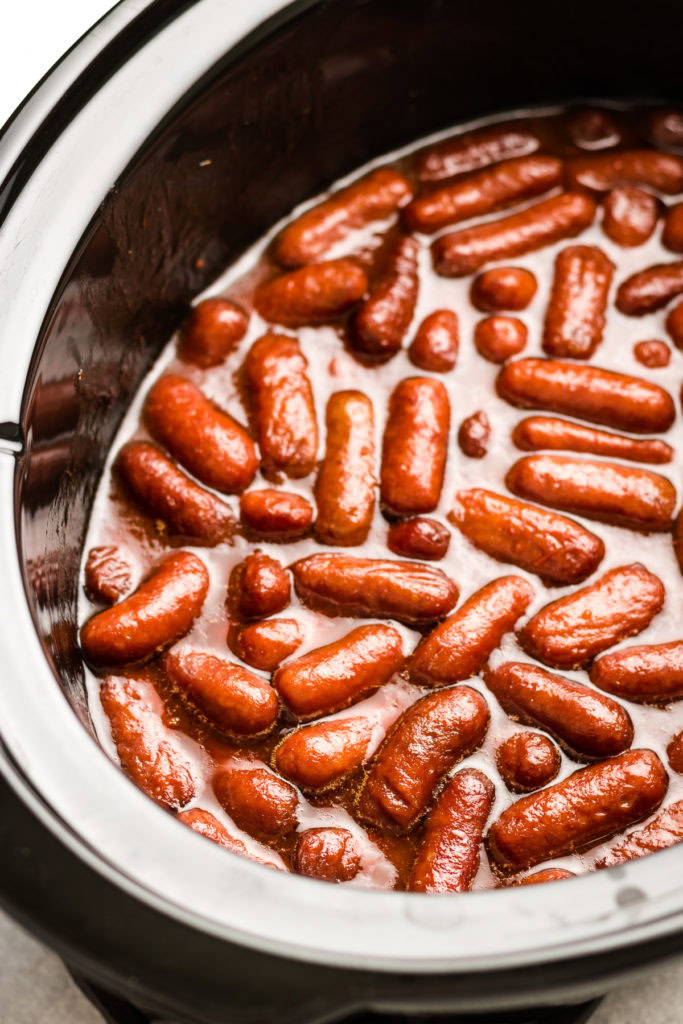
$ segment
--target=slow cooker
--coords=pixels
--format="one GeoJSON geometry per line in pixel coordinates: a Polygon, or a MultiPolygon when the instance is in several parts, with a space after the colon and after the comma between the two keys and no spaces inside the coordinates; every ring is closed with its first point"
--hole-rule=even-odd
{"type": "Polygon", "coordinates": [[[284,7],[276,0],[124,0],[80,41],[25,102],[0,138],[0,526],[4,573],[0,593],[3,669],[0,685],[0,769],[4,777],[0,885],[4,906],[62,955],[73,971],[157,1014],[189,1021],[311,1024],[370,1009],[380,1013],[515,1011],[522,1007],[580,1003],[680,949],[683,915],[680,848],[562,884],[442,897],[353,890],[274,872],[220,850],[177,824],[133,786],[97,745],[88,715],[76,628],[78,565],[89,510],[107,450],[132,395],[193,297],[286,211],[369,159],[457,122],[497,112],[597,96],[608,102],[681,100],[680,53],[683,7],[677,0],[656,0],[645,9],[610,1],[577,3],[552,12],[538,0],[477,6],[442,0],[301,0],[284,7]]]}

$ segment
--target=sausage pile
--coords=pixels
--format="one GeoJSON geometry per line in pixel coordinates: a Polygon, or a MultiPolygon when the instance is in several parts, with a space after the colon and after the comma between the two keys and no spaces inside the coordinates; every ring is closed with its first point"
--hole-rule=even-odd
{"type": "Polygon", "coordinates": [[[337,883],[437,893],[554,881],[637,858],[683,840],[683,518],[679,513],[683,432],[677,398],[683,372],[683,118],[674,111],[582,109],[492,123],[460,132],[366,171],[280,226],[190,311],[122,425],[95,502],[85,551],[81,637],[92,715],[102,743],[136,784],[187,828],[266,867],[337,883]]]}

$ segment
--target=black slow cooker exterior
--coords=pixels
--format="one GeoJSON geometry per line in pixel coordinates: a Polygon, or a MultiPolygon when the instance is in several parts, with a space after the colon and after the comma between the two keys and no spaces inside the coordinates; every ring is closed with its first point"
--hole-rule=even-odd
{"type": "MultiPolygon", "coordinates": [[[[78,568],[86,522],[108,448],[132,394],[195,295],[289,209],[365,161],[453,123],[503,110],[597,96],[610,101],[682,101],[680,58],[683,3],[655,0],[645,8],[604,0],[550,9],[543,2],[466,4],[449,0],[304,0],[282,8],[271,2],[220,4],[213,0],[124,0],[39,87],[0,139],[0,261],[9,260],[0,276],[0,352],[7,370],[0,388],[0,485],[14,502],[0,513],[7,591],[12,601],[28,603],[35,636],[22,655],[7,593],[3,613],[8,677],[0,687],[0,767],[7,784],[1,791],[0,895],[7,909],[60,953],[76,971],[152,1010],[192,1022],[307,1022],[331,1020],[361,1008],[446,1011],[578,1002],[681,948],[683,900],[678,849],[657,856],[655,871],[642,864],[552,888],[577,893],[565,904],[587,904],[611,885],[610,914],[599,940],[576,917],[565,950],[516,955],[500,955],[418,962],[420,950],[406,949],[403,965],[377,947],[377,958],[361,955],[362,940],[389,904],[373,902],[369,918],[357,920],[359,955],[299,950],[297,915],[291,918],[292,956],[284,943],[247,941],[195,921],[115,868],[92,842],[98,812],[82,781],[104,756],[92,741],[74,766],[72,744],[59,747],[59,720],[41,723],[45,742],[36,745],[30,714],[34,658],[46,659],[83,733],[90,730],[76,630],[78,568]],[[134,156],[112,164],[107,188],[81,197],[90,222],[73,239],[64,166],[107,180],[107,149],[77,130],[101,94],[121,79],[120,120],[99,127],[113,152],[128,111],[150,108],[157,120],[138,133],[134,156]],[[46,266],[30,301],[10,284],[26,245],[26,276],[46,266]],[[31,225],[30,191],[42,174],[53,214],[31,225]],[[57,812],[41,780],[49,775],[73,796],[73,817],[57,812]],[[215,59],[190,51],[202,30],[215,59]],[[16,558],[24,591],[12,591],[16,558]],[[126,68],[146,66],[145,74],[125,80],[126,68]]],[[[469,920],[447,897],[443,914],[422,901],[406,920],[467,947],[469,920]]],[[[118,780],[99,794],[113,841],[117,824],[133,833],[144,798],[118,780]]],[[[150,805],[151,827],[133,862],[148,870],[160,853],[153,838],[169,827],[161,811],[150,805]]],[[[273,887],[272,874],[250,864],[254,906],[273,887]]],[[[498,931],[510,910],[501,897],[477,935],[498,931]]],[[[304,904],[328,903],[319,885],[299,879],[304,904]]],[[[542,914],[543,893],[527,893],[529,915],[542,914]]],[[[183,835],[177,842],[205,857],[202,840],[183,835]]],[[[341,927],[338,905],[330,902],[326,929],[341,927]]],[[[602,910],[595,909],[590,928],[602,928],[602,910]]],[[[191,884],[193,860],[180,865],[191,884]]]]}

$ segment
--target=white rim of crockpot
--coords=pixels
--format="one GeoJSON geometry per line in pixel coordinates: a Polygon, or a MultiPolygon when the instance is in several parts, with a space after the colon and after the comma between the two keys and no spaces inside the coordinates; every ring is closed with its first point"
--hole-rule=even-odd
{"type": "MultiPolygon", "coordinates": [[[[448,896],[436,896],[337,887],[269,870],[222,850],[185,829],[136,789],[97,745],[71,709],[44,656],[28,606],[21,577],[14,514],[15,466],[7,453],[0,458],[0,547],[5,561],[0,600],[0,633],[4,666],[0,681],[0,733],[6,778],[35,813],[78,856],[120,888],[191,927],[255,949],[305,961],[381,971],[431,973],[500,970],[604,952],[669,935],[683,928],[682,847],[622,866],[557,884],[448,896]]],[[[279,0],[256,0],[227,4],[222,0],[199,0],[156,34],[108,79],[56,138],[9,211],[0,234],[0,291],[13,300],[0,304],[0,421],[18,422],[25,381],[42,322],[70,256],[109,189],[160,121],[201,75],[267,19],[284,10],[279,0]]],[[[4,177],[51,106],[109,40],[150,5],[148,0],[125,0],[84,37],[25,104],[0,143],[0,181],[4,177]]]]}

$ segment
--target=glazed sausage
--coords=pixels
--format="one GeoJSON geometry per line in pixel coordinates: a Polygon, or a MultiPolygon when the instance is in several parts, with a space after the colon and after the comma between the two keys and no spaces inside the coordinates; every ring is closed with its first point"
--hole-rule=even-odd
{"type": "Polygon", "coordinates": [[[89,552],[85,568],[84,588],[91,600],[112,604],[118,600],[130,589],[131,581],[131,568],[120,554],[117,547],[110,545],[93,547],[89,552]]]}
{"type": "Polygon", "coordinates": [[[677,348],[683,351],[683,302],[679,302],[668,314],[665,323],[666,329],[677,348]]]}
{"type": "Polygon", "coordinates": [[[270,541],[281,542],[297,539],[305,535],[310,530],[313,520],[313,509],[310,503],[300,495],[273,489],[264,489],[246,492],[240,498],[240,519],[247,533],[270,541]]]}
{"type": "Polygon", "coordinates": [[[526,269],[515,267],[498,267],[483,272],[473,282],[470,293],[472,304],[479,310],[485,312],[497,312],[506,310],[519,311],[526,309],[536,293],[537,287],[536,278],[532,272],[526,269]]]}
{"type": "Polygon", "coordinates": [[[287,572],[278,560],[259,551],[250,553],[244,560],[232,570],[229,582],[229,602],[243,619],[258,619],[277,614],[290,603],[290,581],[287,572]]]}
{"type": "Polygon", "coordinates": [[[595,868],[599,870],[639,858],[675,845],[683,840],[683,800],[670,805],[645,826],[631,833],[617,844],[605,855],[596,861],[595,868]]]}
{"type": "Polygon", "coordinates": [[[635,439],[551,417],[527,417],[518,423],[514,429],[512,439],[515,445],[522,450],[533,451],[544,449],[564,450],[616,457],[626,460],[656,464],[671,462],[674,452],[670,445],[658,439],[635,439]]]}
{"type": "Polygon", "coordinates": [[[234,518],[228,506],[214,495],[194,482],[155,446],[144,442],[133,441],[126,444],[117,455],[114,466],[137,501],[149,516],[164,523],[170,535],[209,545],[213,545],[230,538],[234,529],[234,518]]]}
{"type": "Polygon", "coordinates": [[[81,645],[86,659],[96,665],[122,665],[144,661],[185,634],[201,610],[209,585],[209,574],[203,563],[196,555],[182,551],[165,556],[151,574],[133,593],[118,604],[97,614],[86,622],[81,631],[81,645]]]}
{"type": "Polygon", "coordinates": [[[629,151],[571,158],[566,163],[567,187],[571,189],[583,188],[599,193],[608,191],[617,186],[625,185],[646,186],[668,194],[676,194],[683,191],[683,159],[671,154],[644,150],[629,151]]]}
{"type": "Polygon", "coordinates": [[[536,790],[550,783],[558,774],[561,764],[561,757],[559,751],[547,737],[531,732],[516,732],[498,746],[496,753],[496,765],[500,775],[509,790],[520,793],[536,790]]]}
{"type": "Polygon", "coordinates": [[[545,606],[519,631],[518,638],[524,649],[538,660],[554,667],[573,669],[587,664],[607,648],[630,636],[643,631],[662,607],[665,595],[664,587],[659,579],[640,564],[636,563],[611,570],[594,583],[545,606]]]}
{"type": "Polygon", "coordinates": [[[436,182],[461,174],[499,163],[503,160],[522,156],[532,153],[539,148],[539,140],[529,125],[522,120],[504,125],[486,126],[446,139],[423,150],[417,154],[415,169],[418,179],[424,182],[436,182]]]}
{"type": "Polygon", "coordinates": [[[286,267],[297,267],[317,261],[335,244],[347,238],[350,233],[374,221],[385,219],[412,198],[412,190],[406,178],[394,169],[386,167],[376,169],[351,184],[340,189],[296,218],[281,231],[274,244],[274,255],[277,262],[286,267]]]}
{"type": "Polygon", "coordinates": [[[559,783],[523,798],[507,808],[490,828],[487,840],[490,854],[500,871],[510,872],[533,866],[543,861],[584,849],[612,836],[648,816],[661,804],[668,786],[667,774],[657,755],[649,750],[634,750],[580,769],[559,783]]]}
{"type": "Polygon", "coordinates": [[[377,281],[354,315],[350,333],[351,344],[354,350],[371,359],[385,361],[398,352],[412,320],[417,300],[419,287],[418,266],[419,245],[412,237],[403,237],[394,242],[385,257],[384,265],[377,281]]]}
{"type": "Polygon", "coordinates": [[[383,440],[380,488],[382,502],[390,510],[399,515],[421,514],[434,510],[438,503],[443,483],[447,455],[450,420],[450,406],[447,392],[443,384],[431,378],[416,377],[403,380],[395,388],[390,397],[388,415],[383,440]]]}
{"type": "Polygon", "coordinates": [[[230,735],[254,737],[269,732],[275,724],[279,711],[277,695],[266,681],[238,665],[199,651],[171,651],[164,657],[164,668],[172,683],[189,697],[218,729],[230,735]]]}
{"type": "Polygon", "coordinates": [[[683,510],[680,510],[673,523],[672,537],[674,553],[682,575],[683,573],[683,510]]]}
{"type": "Polygon", "coordinates": [[[122,768],[137,786],[158,803],[167,808],[182,807],[194,797],[196,785],[195,773],[191,759],[185,752],[174,731],[166,727],[163,720],[163,704],[152,684],[143,680],[128,678],[108,677],[103,682],[100,691],[101,705],[109,721],[112,736],[122,768]]]}
{"type": "Polygon", "coordinates": [[[456,313],[447,309],[442,309],[429,314],[421,323],[409,348],[409,357],[412,363],[419,368],[429,372],[446,373],[455,367],[458,355],[460,338],[459,321],[456,313]]]}
{"type": "Polygon", "coordinates": [[[250,624],[236,630],[232,629],[228,630],[228,642],[231,649],[240,659],[252,667],[263,671],[272,672],[287,658],[295,652],[304,640],[304,633],[299,623],[294,619],[283,618],[250,624]]]}
{"type": "Polygon", "coordinates": [[[537,575],[548,585],[563,585],[580,582],[592,574],[601,562],[605,552],[604,544],[601,539],[570,519],[483,489],[457,492],[455,499],[456,503],[448,518],[474,546],[499,561],[511,563],[537,575]]]}
{"type": "Polygon", "coordinates": [[[479,411],[464,419],[459,427],[457,436],[459,446],[464,455],[471,458],[482,458],[486,455],[488,448],[488,443],[491,431],[490,422],[487,415],[483,410],[479,411]]]}
{"type": "Polygon", "coordinates": [[[679,774],[683,774],[683,732],[680,732],[673,736],[667,747],[667,755],[670,767],[675,772],[679,774]]]}
{"type": "Polygon", "coordinates": [[[317,456],[318,434],[312,388],[307,372],[307,362],[296,339],[277,334],[269,333],[254,342],[247,355],[244,370],[245,383],[248,390],[255,430],[261,454],[262,467],[265,475],[275,478],[282,472],[290,477],[305,477],[313,468],[317,456]]]}
{"type": "Polygon", "coordinates": [[[249,767],[245,766],[219,770],[214,777],[213,786],[216,798],[238,827],[249,834],[270,836],[285,835],[294,831],[297,825],[298,794],[291,785],[264,767],[249,767]]]}
{"type": "Polygon", "coordinates": [[[201,481],[211,487],[227,493],[238,493],[250,484],[259,465],[253,441],[242,426],[208,400],[192,382],[173,374],[165,374],[155,382],[146,398],[143,413],[146,424],[153,438],[167,449],[175,459],[201,481]]]}
{"type": "Polygon", "coordinates": [[[339,640],[316,649],[294,660],[277,670],[273,678],[273,685],[289,709],[300,719],[309,718],[331,713],[355,702],[386,683],[402,666],[404,658],[401,634],[394,628],[387,625],[374,624],[358,627],[339,640]]]}
{"type": "Polygon", "coordinates": [[[487,686],[495,696],[503,709],[511,718],[543,729],[553,735],[573,759],[601,758],[618,754],[631,746],[634,732],[630,716],[620,704],[580,683],[549,672],[536,665],[520,662],[507,662],[487,671],[484,677],[487,686]]]}
{"type": "Polygon", "coordinates": [[[576,877],[574,873],[565,869],[559,868],[546,868],[510,882],[510,885],[516,886],[520,886],[545,883],[576,877]]]}
{"type": "Polygon", "coordinates": [[[467,679],[477,674],[495,649],[499,646],[504,635],[513,629],[518,619],[524,614],[534,595],[533,587],[521,577],[507,576],[493,581],[476,592],[449,618],[434,629],[418,647],[410,661],[409,672],[411,681],[421,685],[438,686],[467,679]]]}
{"type": "Polygon", "coordinates": [[[495,796],[494,786],[483,773],[475,769],[463,769],[450,779],[426,819],[424,836],[412,869],[408,885],[409,891],[433,893],[464,892],[471,890],[479,865],[480,851],[484,830],[495,796]]]}
{"type": "Polygon", "coordinates": [[[508,316],[491,316],[480,321],[475,325],[474,338],[475,347],[482,357],[493,363],[501,363],[518,354],[525,348],[528,338],[528,330],[525,324],[517,318],[508,316]]]}
{"type": "Polygon", "coordinates": [[[616,305],[620,312],[630,316],[641,316],[661,309],[673,299],[683,293],[683,260],[672,263],[654,265],[627,278],[618,288],[616,298],[616,305]]]}
{"type": "Polygon", "coordinates": [[[568,134],[574,145],[585,150],[598,150],[617,145],[621,138],[619,128],[612,114],[604,110],[590,107],[577,108],[568,120],[568,134]]]}
{"type": "Polygon", "coordinates": [[[596,246],[571,246],[562,250],[556,257],[553,283],[545,320],[543,338],[543,350],[551,356],[585,359],[591,357],[602,341],[608,294],[614,270],[614,263],[596,246]]]}
{"type": "Polygon", "coordinates": [[[315,486],[315,494],[318,512],[315,529],[317,538],[323,543],[341,546],[354,546],[363,543],[367,538],[373,516],[375,503],[375,461],[374,418],[372,402],[359,391],[343,391],[333,394],[329,399],[326,412],[326,451],[315,486]]]}
{"type": "Polygon", "coordinates": [[[590,225],[595,217],[596,203],[587,196],[577,193],[564,193],[501,219],[441,235],[432,245],[434,267],[439,276],[460,277],[473,273],[489,262],[513,258],[539,249],[568,237],[574,237],[590,225]]]}
{"type": "Polygon", "coordinates": [[[220,298],[209,298],[197,304],[191,311],[180,333],[179,346],[179,353],[182,358],[203,368],[219,365],[233,350],[246,333],[249,321],[248,317],[242,309],[231,301],[220,298]]]}
{"type": "Polygon", "coordinates": [[[302,727],[287,735],[273,752],[273,765],[277,771],[303,789],[312,790],[324,790],[339,784],[350,774],[359,768],[369,758],[369,750],[375,729],[374,724],[366,715],[320,722],[302,727]]]}
{"type": "Polygon", "coordinates": [[[654,197],[641,189],[633,187],[622,187],[611,190],[605,198],[602,226],[604,232],[613,242],[624,247],[634,247],[642,244],[650,238],[656,226],[658,218],[658,204],[654,197]]]}
{"type": "Polygon", "coordinates": [[[623,699],[639,703],[664,703],[683,697],[683,640],[664,643],[641,645],[623,648],[613,653],[604,655],[593,664],[590,673],[591,681],[601,689],[623,699]]]}
{"type": "Polygon", "coordinates": [[[660,368],[668,365],[671,357],[671,351],[665,342],[657,340],[649,340],[636,343],[633,348],[634,357],[643,365],[649,368],[660,368]]]}
{"type": "Polygon", "coordinates": [[[647,137],[654,146],[664,149],[683,149],[683,112],[674,108],[664,108],[652,112],[647,119],[647,137]]]}
{"type": "Polygon", "coordinates": [[[485,699],[476,691],[464,685],[426,695],[408,708],[394,725],[381,746],[359,792],[356,808],[359,818],[373,826],[403,832],[410,830],[424,813],[440,780],[456,763],[479,747],[488,728],[489,714],[485,699]]]}
{"type": "Polygon", "coordinates": [[[456,603],[458,596],[458,586],[438,569],[416,563],[354,557],[333,553],[312,555],[296,562],[291,566],[297,594],[304,603],[331,616],[391,618],[409,625],[425,625],[444,617],[456,603]]]}
{"type": "Polygon", "coordinates": [[[214,815],[207,811],[199,808],[193,808],[189,810],[180,812],[177,816],[177,820],[198,834],[239,855],[251,859],[257,859],[250,856],[244,843],[237,838],[231,835],[227,829],[214,815]]]}
{"type": "Polygon", "coordinates": [[[665,390],[647,381],[591,366],[584,366],[559,361],[528,358],[508,364],[500,371],[496,386],[500,397],[517,407],[552,411],[633,433],[656,433],[668,430],[676,417],[672,398],[665,390]]]}
{"type": "Polygon", "coordinates": [[[556,158],[543,155],[533,155],[508,160],[430,192],[411,201],[402,211],[402,218],[407,229],[412,232],[432,233],[457,222],[481,216],[537,196],[559,185],[562,179],[563,163],[556,158]]]}
{"type": "Polygon", "coordinates": [[[407,558],[427,560],[440,560],[446,555],[450,542],[450,533],[444,526],[434,520],[426,518],[416,518],[397,522],[391,525],[388,532],[387,545],[392,552],[407,558]]]}
{"type": "Polygon", "coordinates": [[[295,870],[298,874],[328,882],[349,882],[357,875],[361,865],[360,853],[353,835],[346,829],[334,827],[323,827],[305,830],[299,837],[295,857],[295,870]]]}
{"type": "Polygon", "coordinates": [[[294,328],[310,325],[323,324],[337,319],[350,310],[365,294],[368,284],[366,274],[359,266],[347,260],[340,259],[305,266],[258,285],[254,291],[253,300],[255,309],[267,322],[294,328]]]}
{"type": "Polygon", "coordinates": [[[600,461],[545,454],[524,457],[514,464],[505,476],[506,486],[516,495],[564,511],[646,533],[670,529],[676,502],[676,490],[668,479],[648,470],[600,461]]]}
{"type": "Polygon", "coordinates": [[[664,223],[661,239],[663,245],[668,249],[676,253],[683,253],[683,202],[679,202],[668,209],[664,223]]]}

